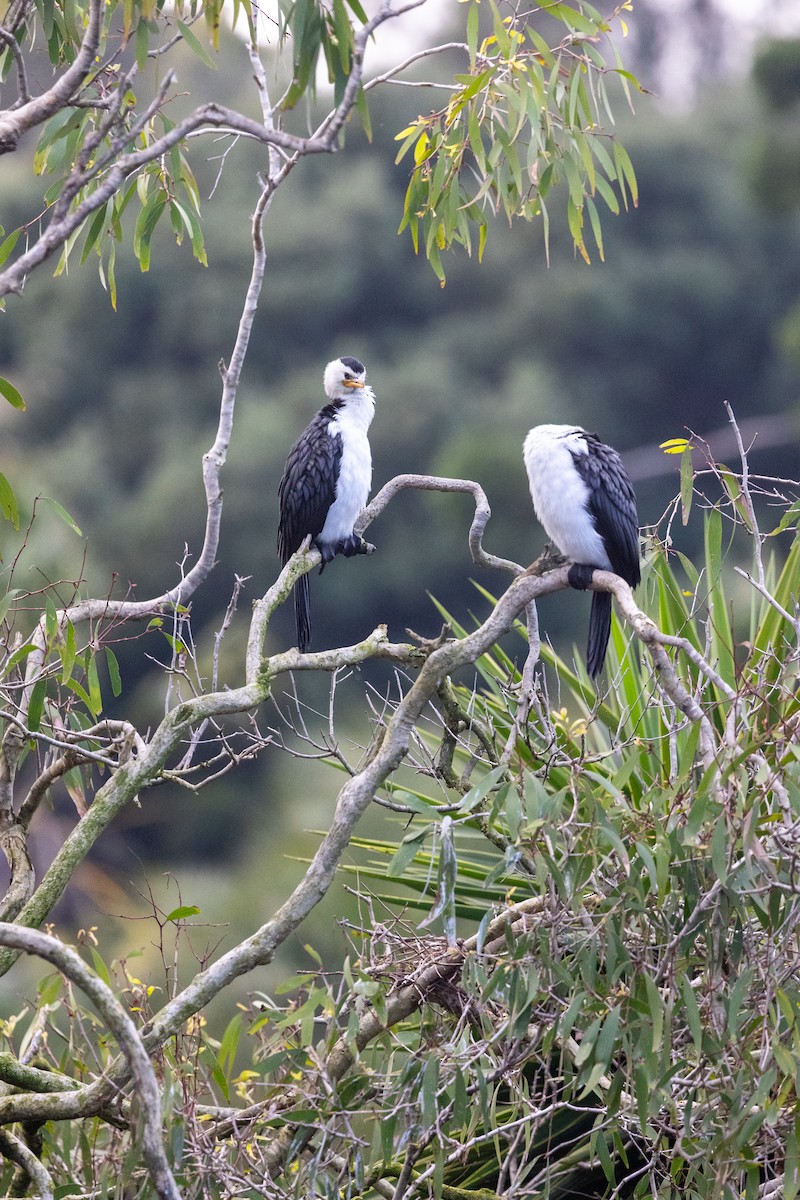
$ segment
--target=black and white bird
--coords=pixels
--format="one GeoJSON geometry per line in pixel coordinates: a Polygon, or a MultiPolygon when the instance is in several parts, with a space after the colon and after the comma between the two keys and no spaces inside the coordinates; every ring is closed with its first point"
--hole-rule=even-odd
{"type": "MultiPolygon", "coordinates": [[[[372,461],[367,432],[374,416],[375,398],[372,390],[365,382],[366,372],[362,362],[346,355],[327,364],[323,379],[324,392],[330,401],[316,415],[290,450],[279,487],[278,552],[283,566],[309,535],[322,556],[322,569],[338,552],[348,556],[371,552],[372,547],[354,533],[354,523],[366,505],[371,485],[372,461]]],[[[304,653],[311,643],[311,625],[308,575],[303,575],[295,585],[294,598],[298,648],[304,653]]]]}
{"type": "MultiPolygon", "coordinates": [[[[590,585],[593,568],[613,571],[634,588],[640,581],[640,553],[635,492],[618,453],[595,435],[575,425],[544,424],[530,430],[524,444],[524,459],[535,512],[549,538],[573,564],[568,577],[572,587],[584,589],[590,585]]],[[[612,598],[609,592],[593,592],[587,647],[587,664],[590,677],[598,675],[604,664],[611,625],[612,598]]]]}

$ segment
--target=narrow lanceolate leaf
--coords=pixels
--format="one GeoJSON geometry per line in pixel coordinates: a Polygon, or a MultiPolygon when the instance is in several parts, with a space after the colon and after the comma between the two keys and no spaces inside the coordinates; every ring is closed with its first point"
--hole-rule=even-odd
{"type": "Polygon", "coordinates": [[[477,52],[480,10],[477,0],[472,0],[467,21],[467,41],[470,59],[470,68],[474,67],[477,52]]]}
{"type": "Polygon", "coordinates": [[[119,664],[115,654],[110,647],[106,646],[105,650],[113,696],[116,698],[122,693],[122,683],[119,664]]]}
{"type": "Polygon", "coordinates": [[[35,647],[29,642],[15,650],[9,657],[3,665],[3,675],[7,676],[14,667],[34,651],[35,647]]]}
{"type": "Polygon", "coordinates": [[[51,649],[58,636],[58,613],[54,602],[51,596],[47,595],[45,598],[45,629],[48,647],[51,649]]]}
{"type": "Polygon", "coordinates": [[[622,190],[624,202],[627,208],[627,197],[623,181],[627,184],[633,206],[638,206],[638,187],[632,162],[627,152],[620,142],[614,141],[614,157],[618,172],[619,183],[622,190]]]}
{"type": "Polygon", "coordinates": [[[453,838],[454,828],[453,819],[446,815],[442,821],[440,833],[440,854],[437,892],[431,912],[419,923],[421,928],[427,927],[438,917],[442,917],[445,935],[449,945],[455,945],[456,937],[455,890],[458,867],[457,856],[453,838]]]}
{"type": "Polygon", "coordinates": [[[20,593],[18,589],[11,589],[4,595],[0,596],[0,624],[4,621],[7,613],[16,598],[20,593]]]}
{"type": "Polygon", "coordinates": [[[241,1035],[243,1024],[242,1014],[238,1013],[229,1022],[223,1035],[218,1052],[218,1058],[224,1069],[228,1071],[232,1070],[241,1035]]]}
{"type": "Polygon", "coordinates": [[[392,877],[400,877],[420,849],[429,830],[427,825],[424,829],[415,831],[404,838],[389,864],[387,868],[387,876],[392,877]]]}
{"type": "Polygon", "coordinates": [[[71,621],[67,619],[63,645],[59,648],[59,652],[62,663],[62,683],[68,682],[71,676],[76,656],[76,639],[74,626],[71,621]]]}
{"type": "Polygon", "coordinates": [[[165,197],[158,192],[148,198],[137,219],[134,237],[134,252],[139,262],[140,268],[143,273],[149,271],[151,256],[151,241],[153,233],[166,205],[165,197]]]}
{"type": "Polygon", "coordinates": [[[21,410],[25,410],[26,406],[24,400],[19,392],[7,379],[0,377],[0,394],[15,408],[21,410]]]}
{"type": "Polygon", "coordinates": [[[681,489],[682,522],[685,527],[688,523],[693,497],[693,467],[691,446],[687,445],[682,454],[680,467],[681,489]]]}
{"type": "Polygon", "coordinates": [[[697,1054],[701,1052],[703,1038],[702,1023],[696,997],[689,981],[684,974],[680,980],[680,988],[684,1004],[684,1013],[694,1044],[697,1054]]]}
{"type": "Polygon", "coordinates": [[[22,231],[22,227],[19,227],[6,237],[0,246],[0,266],[2,266],[14,249],[22,231]]]}
{"type": "Polygon", "coordinates": [[[663,450],[666,454],[682,454],[690,445],[689,439],[681,437],[668,439],[659,444],[659,448],[663,450]]]}
{"type": "Polygon", "coordinates": [[[705,550],[708,590],[708,605],[711,617],[712,652],[725,679],[733,683],[735,678],[733,649],[734,645],[722,571],[722,518],[719,510],[715,508],[708,512],[705,523],[705,550]]]}
{"type": "Polygon", "coordinates": [[[787,529],[794,526],[800,525],[800,499],[791,505],[784,513],[780,521],[776,527],[769,532],[768,536],[773,536],[783,532],[787,529]]]}
{"type": "Polygon", "coordinates": [[[37,731],[40,726],[46,692],[46,681],[40,678],[33,687],[29,704],[27,721],[28,729],[32,732],[37,731]]]}
{"type": "Polygon", "coordinates": [[[19,512],[17,502],[13,490],[5,476],[0,473],[0,511],[6,519],[12,523],[15,529],[19,530],[19,512]]]}
{"type": "Polygon", "coordinates": [[[62,521],[79,536],[82,536],[82,531],[70,515],[59,502],[48,496],[40,496],[39,499],[50,507],[55,514],[59,516],[62,521]]]}
{"type": "Polygon", "coordinates": [[[216,70],[218,65],[211,56],[187,24],[178,19],[177,24],[186,43],[196,56],[207,66],[216,70]]]}
{"type": "Polygon", "coordinates": [[[490,770],[479,783],[473,786],[463,797],[459,806],[459,813],[469,813],[478,805],[483,802],[497,785],[505,773],[505,768],[497,767],[490,770]]]}
{"type": "Polygon", "coordinates": [[[89,687],[89,703],[91,712],[96,716],[100,714],[102,710],[102,699],[96,660],[93,654],[89,658],[87,669],[87,680],[89,687]]]}

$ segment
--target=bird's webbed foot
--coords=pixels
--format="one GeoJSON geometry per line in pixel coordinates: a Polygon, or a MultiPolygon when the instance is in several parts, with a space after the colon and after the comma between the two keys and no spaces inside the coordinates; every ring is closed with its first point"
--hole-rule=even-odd
{"type": "Polygon", "coordinates": [[[542,552],[529,566],[526,573],[540,577],[569,562],[564,555],[554,547],[549,541],[542,552]]]}
{"type": "Polygon", "coordinates": [[[319,573],[321,574],[326,566],[337,554],[341,554],[348,558],[357,555],[369,555],[375,552],[375,546],[367,542],[359,536],[353,535],[334,542],[324,542],[315,541],[314,544],[320,552],[322,559],[319,573]]]}
{"type": "Polygon", "coordinates": [[[568,582],[571,587],[578,590],[586,590],[590,587],[594,570],[598,568],[590,564],[578,563],[573,563],[570,567],[568,573],[568,582]]]}
{"type": "Polygon", "coordinates": [[[362,538],[354,534],[350,538],[344,539],[340,544],[341,553],[347,558],[357,555],[368,555],[375,552],[375,546],[367,542],[362,538]]]}

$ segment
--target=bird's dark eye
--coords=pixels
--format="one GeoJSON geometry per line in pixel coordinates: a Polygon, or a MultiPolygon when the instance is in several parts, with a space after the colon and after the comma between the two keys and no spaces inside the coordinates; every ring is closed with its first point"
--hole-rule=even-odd
{"type": "Polygon", "coordinates": [[[353,379],[353,375],[349,373],[345,373],[344,379],[348,380],[352,380],[353,379]]]}

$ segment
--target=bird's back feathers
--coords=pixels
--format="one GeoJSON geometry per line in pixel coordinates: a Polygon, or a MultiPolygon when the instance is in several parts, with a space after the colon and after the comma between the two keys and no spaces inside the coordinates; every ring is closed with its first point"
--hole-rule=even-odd
{"type": "Polygon", "coordinates": [[[603,540],[612,570],[632,586],[637,586],[640,581],[640,557],[636,500],[632,485],[616,450],[602,442],[595,434],[583,433],[589,453],[572,455],[575,467],[588,488],[588,509],[597,531],[603,540]]]}
{"type": "MultiPolygon", "coordinates": [[[[640,554],[636,503],[634,491],[618,453],[595,435],[575,426],[548,424],[532,428],[525,441],[524,456],[534,508],[548,535],[565,555],[586,568],[610,569],[633,587],[640,583],[640,554]]],[[[591,677],[598,675],[604,663],[611,626],[612,603],[610,593],[594,592],[592,600],[587,646],[587,665],[591,677]]],[[[573,568],[569,579],[574,587],[587,587],[591,579],[591,571],[577,572],[573,568]]]]}
{"type": "Polygon", "coordinates": [[[340,434],[331,434],[329,428],[338,408],[331,403],[319,411],[290,450],[278,490],[279,500],[278,552],[284,565],[309,534],[313,539],[322,531],[329,510],[334,501],[342,454],[342,439],[340,434]]]}

